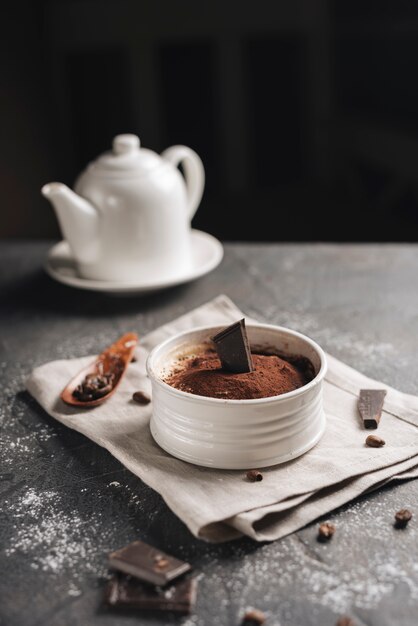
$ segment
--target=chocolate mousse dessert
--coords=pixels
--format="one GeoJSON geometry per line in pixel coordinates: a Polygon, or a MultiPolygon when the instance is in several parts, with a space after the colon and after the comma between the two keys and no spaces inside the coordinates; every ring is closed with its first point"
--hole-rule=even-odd
{"type": "Polygon", "coordinates": [[[193,354],[180,356],[171,369],[170,373],[164,379],[166,383],[175,388],[192,394],[223,399],[237,399],[241,400],[271,397],[292,391],[303,386],[313,378],[311,363],[303,357],[287,357],[283,355],[250,352],[244,324],[242,320],[213,338],[216,349],[209,344],[197,346],[193,354]],[[231,333],[226,333],[232,328],[235,334],[238,330],[242,336],[243,347],[240,351],[238,343],[234,346],[229,345],[229,350],[235,357],[239,354],[248,359],[246,366],[243,362],[235,364],[238,371],[231,371],[230,365],[233,359],[224,359],[225,353],[218,347],[217,336],[225,337],[225,333],[229,334],[228,341],[231,342],[231,333]]]}

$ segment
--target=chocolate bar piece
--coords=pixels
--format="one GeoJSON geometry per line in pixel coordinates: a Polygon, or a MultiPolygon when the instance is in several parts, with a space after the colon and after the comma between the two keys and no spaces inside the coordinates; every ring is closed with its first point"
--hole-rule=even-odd
{"type": "Polygon", "coordinates": [[[243,319],[218,332],[212,339],[215,344],[216,349],[222,365],[223,369],[236,373],[242,373],[251,372],[254,370],[249,343],[245,326],[245,320],[243,319]]]}
{"type": "Polygon", "coordinates": [[[166,584],[191,569],[190,564],[168,555],[161,551],[143,542],[138,540],[114,552],[109,555],[109,561],[110,567],[127,574],[130,574],[143,581],[162,586],[166,584]]]}
{"type": "Polygon", "coordinates": [[[358,403],[358,408],[363,421],[364,427],[369,429],[371,428],[376,429],[380,421],[383,404],[387,391],[383,390],[361,389],[360,391],[360,395],[358,403]]]}
{"type": "Polygon", "coordinates": [[[105,593],[105,601],[109,606],[114,607],[148,610],[168,611],[186,615],[191,612],[195,603],[197,586],[197,580],[188,578],[170,586],[164,588],[158,587],[155,588],[132,577],[121,574],[116,574],[108,583],[105,593]]]}

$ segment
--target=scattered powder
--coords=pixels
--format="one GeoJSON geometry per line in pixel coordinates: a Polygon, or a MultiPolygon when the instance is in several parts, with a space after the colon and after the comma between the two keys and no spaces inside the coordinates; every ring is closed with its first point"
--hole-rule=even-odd
{"type": "MultiPolygon", "coordinates": [[[[120,489],[123,490],[123,496],[124,500],[128,505],[130,507],[134,507],[135,511],[139,512],[139,506],[141,502],[139,495],[127,484],[123,485],[118,481],[112,481],[107,485],[108,489],[109,487],[119,491],[120,489]]],[[[127,470],[123,470],[124,472],[127,470]]]]}
{"type": "MultiPolygon", "coordinates": [[[[223,589],[218,603],[226,612],[230,605],[243,612],[248,605],[256,606],[264,611],[271,605],[276,605],[278,597],[287,598],[280,606],[280,617],[285,621],[285,614],[288,607],[290,621],[296,624],[297,598],[304,597],[312,606],[312,611],[325,607],[337,615],[351,612],[356,609],[370,609],[389,599],[397,586],[402,585],[408,589],[411,606],[415,605],[418,599],[418,565],[415,561],[415,553],[411,549],[418,539],[418,528],[412,525],[407,529],[408,537],[393,528],[393,511],[397,509],[393,502],[393,491],[372,500],[367,499],[356,502],[343,512],[334,516],[332,520],[338,528],[331,544],[319,544],[316,540],[316,524],[296,535],[259,547],[255,553],[246,554],[238,549],[234,552],[233,561],[228,563],[229,575],[225,576],[225,561],[218,563],[214,560],[205,566],[205,575],[199,592],[210,597],[214,589],[223,589]],[[366,541],[368,545],[367,554],[364,549],[366,541]]],[[[204,621],[189,622],[198,626],[204,626],[204,621]]],[[[407,501],[405,507],[414,508],[407,501]]]]}
{"type": "MultiPolygon", "coordinates": [[[[24,493],[13,499],[4,499],[4,509],[10,517],[13,534],[4,553],[8,557],[18,553],[23,553],[31,559],[30,565],[32,569],[58,574],[65,572],[70,581],[90,572],[97,577],[104,575],[106,570],[103,570],[103,556],[112,546],[114,528],[103,528],[101,522],[101,513],[97,511],[90,511],[83,516],[78,508],[68,511],[65,501],[65,495],[52,490],[37,491],[33,488],[28,488],[24,493]]],[[[128,485],[123,485],[117,481],[112,481],[108,486],[112,488],[123,489],[126,495],[127,504],[136,514],[140,509],[141,499],[128,485]]],[[[68,591],[69,595],[78,595],[78,587],[75,586],[68,591]]],[[[89,490],[84,487],[79,491],[85,493],[89,490]]]]}
{"type": "Polygon", "coordinates": [[[15,517],[18,518],[28,514],[33,517],[37,517],[44,506],[54,500],[57,494],[53,491],[44,491],[40,496],[33,488],[29,488],[24,496],[23,495],[14,507],[15,513],[15,517]]]}
{"type": "Polygon", "coordinates": [[[39,421],[28,424],[25,423],[25,417],[27,414],[27,408],[21,404],[21,401],[12,402],[12,407],[0,407],[0,425],[3,417],[4,419],[12,413],[11,418],[7,417],[8,423],[8,429],[3,428],[0,435],[0,446],[2,450],[2,466],[12,469],[15,464],[26,460],[30,461],[33,456],[34,450],[44,449],[49,440],[58,436],[58,431],[53,426],[39,421]]]}
{"type": "Polygon", "coordinates": [[[82,595],[82,591],[71,583],[68,589],[68,590],[67,594],[73,597],[77,597],[81,595],[82,595]]]}
{"type": "MultiPolygon", "coordinates": [[[[7,540],[2,553],[12,566],[24,558],[25,566],[31,570],[64,580],[69,596],[76,597],[82,594],[83,582],[87,576],[96,579],[107,574],[104,556],[113,546],[117,521],[110,526],[102,521],[100,511],[90,511],[81,514],[77,500],[69,507],[65,489],[59,490],[40,490],[32,487],[5,498],[1,503],[2,513],[7,520],[7,540]]],[[[41,454],[45,461],[51,461],[54,457],[50,442],[57,446],[53,439],[59,437],[63,427],[54,421],[39,419],[38,410],[31,409],[38,404],[27,394],[23,394],[26,379],[31,370],[40,363],[35,361],[36,350],[29,350],[26,354],[23,344],[20,363],[12,359],[0,362],[0,373],[7,368],[7,372],[3,377],[2,398],[0,404],[0,445],[2,449],[2,477],[4,481],[13,481],[14,469],[17,465],[30,476],[34,458],[41,454]]],[[[55,347],[55,358],[69,358],[73,357],[74,343],[70,336],[67,341],[55,347]]],[[[138,494],[126,487],[127,501],[133,515],[141,508],[138,494]]],[[[91,333],[87,338],[83,349],[94,354],[95,349],[91,333]]],[[[109,336],[94,336],[94,342],[109,344],[109,336]]],[[[85,498],[89,488],[80,485],[80,498],[85,498]]],[[[114,480],[110,488],[122,488],[121,484],[114,480]]]]}
{"type": "MultiPolygon", "coordinates": [[[[32,569],[58,574],[64,571],[75,577],[78,573],[92,572],[99,575],[96,559],[97,549],[95,538],[95,532],[91,532],[99,521],[99,514],[90,512],[87,518],[82,518],[77,510],[64,513],[60,494],[54,491],[36,492],[33,488],[29,488],[25,493],[13,501],[5,500],[4,503],[12,517],[13,536],[4,552],[7,557],[20,552],[32,558],[30,565],[32,569]],[[23,517],[25,521],[24,527],[21,521],[23,517]]],[[[79,595],[79,589],[75,586],[70,586],[68,595],[79,595]]]]}

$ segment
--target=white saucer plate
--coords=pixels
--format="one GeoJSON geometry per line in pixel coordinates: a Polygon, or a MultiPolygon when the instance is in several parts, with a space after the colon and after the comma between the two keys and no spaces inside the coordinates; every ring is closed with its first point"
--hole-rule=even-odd
{"type": "Polygon", "coordinates": [[[92,280],[83,278],[78,275],[76,265],[67,241],[62,241],[52,247],[49,253],[44,267],[49,276],[63,284],[81,289],[113,294],[145,294],[190,282],[208,273],[217,267],[223,258],[223,246],[214,236],[192,228],[191,234],[192,252],[192,269],[186,273],[177,277],[166,280],[147,282],[142,281],[130,282],[122,282],[92,280]]]}

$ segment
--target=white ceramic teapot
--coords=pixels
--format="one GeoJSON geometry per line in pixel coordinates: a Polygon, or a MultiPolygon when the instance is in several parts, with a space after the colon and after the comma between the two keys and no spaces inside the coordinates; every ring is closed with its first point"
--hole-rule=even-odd
{"type": "Polygon", "coordinates": [[[204,186],[204,170],[201,160],[195,152],[186,146],[172,146],[160,155],[140,147],[139,137],[130,133],[114,137],[112,151],[103,154],[88,166],[75,182],[75,192],[63,184],[54,182],[44,185],[41,191],[53,204],[64,238],[69,242],[80,276],[90,279],[124,282],[139,280],[149,282],[181,276],[191,269],[191,236],[190,222],[200,202],[204,186]],[[181,163],[184,169],[185,179],[176,167],[181,163]]]}

